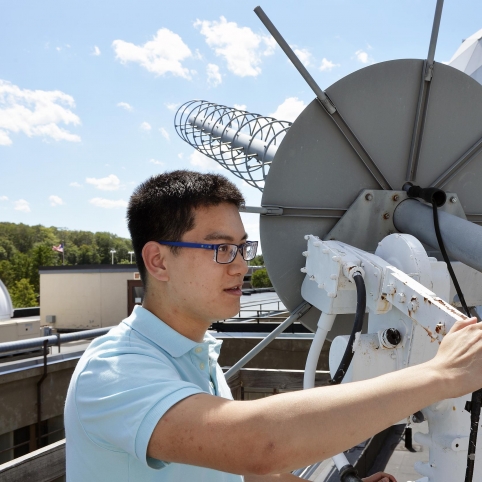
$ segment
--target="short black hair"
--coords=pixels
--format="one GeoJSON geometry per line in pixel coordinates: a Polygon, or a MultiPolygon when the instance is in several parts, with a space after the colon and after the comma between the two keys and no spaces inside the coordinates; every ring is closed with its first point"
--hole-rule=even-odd
{"type": "MultiPolygon", "coordinates": [[[[156,240],[179,241],[186,232],[194,228],[195,216],[194,209],[201,207],[215,206],[224,203],[230,203],[239,208],[244,203],[244,199],[238,188],[224,176],[216,174],[204,174],[197,172],[185,170],[177,170],[153,176],[137,187],[130,198],[127,210],[127,220],[139,271],[144,287],[146,287],[147,273],[142,257],[142,249],[147,242],[156,240]]],[[[171,248],[175,253],[177,248],[171,248]]]]}

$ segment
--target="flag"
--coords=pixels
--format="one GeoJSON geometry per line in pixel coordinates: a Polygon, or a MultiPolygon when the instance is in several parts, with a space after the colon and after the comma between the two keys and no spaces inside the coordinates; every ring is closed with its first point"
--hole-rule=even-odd
{"type": "Polygon", "coordinates": [[[58,246],[54,246],[51,248],[55,251],[62,253],[64,252],[64,248],[63,244],[59,244],[58,246]]]}

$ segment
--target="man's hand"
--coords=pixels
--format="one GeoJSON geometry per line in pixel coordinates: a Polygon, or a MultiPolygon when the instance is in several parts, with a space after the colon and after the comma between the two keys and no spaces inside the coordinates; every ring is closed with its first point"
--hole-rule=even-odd
{"type": "Polygon", "coordinates": [[[437,355],[427,363],[433,366],[442,373],[447,384],[448,393],[446,398],[453,398],[461,396],[479,389],[482,387],[482,358],[481,353],[482,331],[482,323],[477,323],[477,318],[471,318],[466,320],[460,321],[455,323],[440,345],[437,355]]]}
{"type": "Polygon", "coordinates": [[[391,475],[383,472],[379,472],[369,477],[362,479],[365,482],[397,482],[395,478],[391,475]]]}

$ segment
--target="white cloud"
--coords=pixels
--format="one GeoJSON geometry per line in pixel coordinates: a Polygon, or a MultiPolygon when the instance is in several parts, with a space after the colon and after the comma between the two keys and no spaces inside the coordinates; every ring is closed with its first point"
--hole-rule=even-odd
{"type": "Polygon", "coordinates": [[[140,126],[140,129],[147,131],[150,131],[152,129],[151,125],[147,122],[143,122],[140,126]]]}
{"type": "Polygon", "coordinates": [[[181,159],[183,159],[184,155],[184,153],[182,152],[178,154],[178,158],[181,159]]]}
{"type": "Polygon", "coordinates": [[[86,178],[86,182],[89,184],[94,185],[97,189],[101,190],[110,191],[118,190],[120,187],[120,179],[116,175],[112,174],[104,178],[86,178]]]}
{"type": "Polygon", "coordinates": [[[0,196],[0,201],[8,201],[9,198],[6,196],[0,196]]]}
{"type": "Polygon", "coordinates": [[[96,56],[100,56],[101,54],[101,52],[98,46],[94,46],[94,48],[92,54],[92,55],[96,56]]]}
{"type": "Polygon", "coordinates": [[[103,198],[92,198],[89,202],[95,206],[107,209],[123,208],[127,207],[128,203],[125,201],[121,199],[117,200],[111,200],[103,198]]]}
{"type": "Polygon", "coordinates": [[[208,82],[211,86],[215,87],[222,83],[222,76],[219,70],[219,66],[218,65],[209,63],[206,70],[207,72],[208,82]]]}
{"type": "Polygon", "coordinates": [[[54,207],[59,205],[63,205],[64,203],[62,199],[58,196],[54,195],[50,195],[52,196],[49,196],[50,205],[54,207]]]}
{"type": "Polygon", "coordinates": [[[20,200],[14,201],[14,209],[18,211],[25,212],[27,213],[31,211],[30,207],[29,202],[23,199],[18,199],[20,200]]]}
{"type": "Polygon", "coordinates": [[[191,165],[197,168],[201,171],[210,171],[221,170],[222,168],[217,162],[198,151],[195,149],[189,157],[191,165]]]}
{"type": "Polygon", "coordinates": [[[286,99],[283,103],[278,106],[275,112],[268,115],[275,118],[278,120],[283,120],[293,122],[307,105],[304,102],[296,97],[291,97],[286,99]]]}
{"type": "Polygon", "coordinates": [[[164,138],[169,141],[170,139],[169,133],[167,132],[165,128],[161,127],[159,130],[159,131],[164,138]]]}
{"type": "Polygon", "coordinates": [[[191,79],[189,69],[182,65],[182,61],[192,56],[192,52],[179,35],[165,28],[159,29],[153,39],[140,46],[121,40],[115,40],[112,44],[115,51],[116,57],[121,63],[134,62],[139,64],[150,72],[154,73],[159,76],[169,73],[187,79],[191,79]]]}
{"type": "Polygon", "coordinates": [[[245,111],[247,109],[247,105],[243,104],[234,104],[234,108],[240,110],[245,111]]]}
{"type": "Polygon", "coordinates": [[[3,146],[11,145],[12,143],[12,141],[6,131],[0,130],[0,145],[5,145],[3,146]]]}
{"type": "Polygon", "coordinates": [[[60,91],[48,91],[23,89],[9,82],[0,79],[0,145],[8,145],[13,144],[9,134],[21,132],[29,137],[36,136],[50,138],[56,140],[64,140],[72,142],[80,142],[80,137],[62,128],[57,124],[77,125],[81,123],[79,117],[70,110],[75,104],[73,97],[60,91]]]}
{"type": "Polygon", "coordinates": [[[359,50],[355,52],[356,59],[360,62],[364,64],[365,64],[372,60],[369,58],[368,53],[362,50],[359,50]]]}
{"type": "Polygon", "coordinates": [[[133,109],[133,107],[129,104],[125,102],[120,102],[116,105],[128,111],[132,111],[133,109]]]}
{"type": "Polygon", "coordinates": [[[272,36],[259,35],[255,33],[248,27],[240,27],[234,22],[228,22],[225,17],[221,16],[219,21],[206,21],[196,20],[194,26],[200,29],[201,34],[205,36],[206,42],[215,51],[216,55],[223,57],[227,64],[228,69],[233,73],[241,77],[250,76],[258,76],[261,72],[260,65],[263,57],[273,54],[276,43],[272,36]]]}
{"type": "Polygon", "coordinates": [[[175,111],[180,104],[178,103],[165,103],[166,108],[172,111],[175,111]]]}
{"type": "Polygon", "coordinates": [[[83,186],[83,185],[77,182],[71,182],[69,185],[69,186],[77,188],[82,188],[83,186]]]}
{"type": "Polygon", "coordinates": [[[154,159],[150,159],[149,162],[156,165],[165,166],[165,162],[154,159]]]}
{"type": "Polygon", "coordinates": [[[319,68],[320,71],[325,71],[330,72],[333,68],[340,67],[340,64],[337,64],[323,57],[322,62],[319,68]]]}
{"type": "Polygon", "coordinates": [[[311,65],[312,56],[311,51],[310,53],[308,49],[301,49],[293,48],[293,50],[305,67],[307,67],[311,65]]]}

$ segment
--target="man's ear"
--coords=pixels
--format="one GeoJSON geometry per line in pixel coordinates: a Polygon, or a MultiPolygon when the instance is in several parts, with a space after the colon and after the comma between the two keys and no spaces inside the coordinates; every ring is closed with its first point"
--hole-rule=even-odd
{"type": "Polygon", "coordinates": [[[153,241],[150,241],[144,245],[142,252],[142,256],[146,269],[153,278],[159,281],[169,281],[169,276],[166,260],[170,253],[170,248],[153,241]]]}

